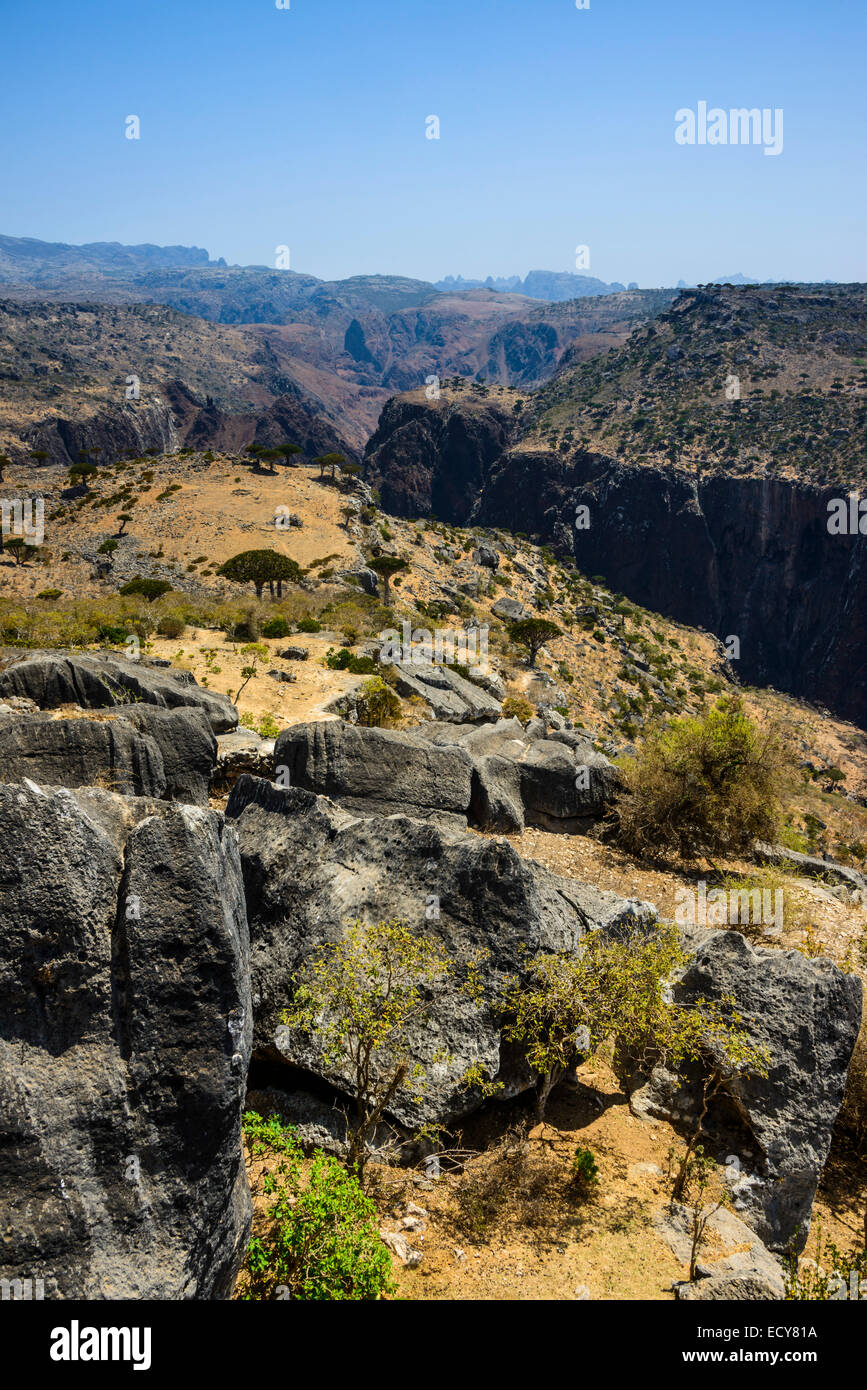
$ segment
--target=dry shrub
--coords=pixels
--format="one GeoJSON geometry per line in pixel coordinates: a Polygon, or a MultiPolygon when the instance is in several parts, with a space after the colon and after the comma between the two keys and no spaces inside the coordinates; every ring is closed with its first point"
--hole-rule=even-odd
{"type": "Polygon", "coordinates": [[[589,1195],[574,1180],[574,1175],[566,1159],[550,1144],[541,1139],[529,1139],[525,1125],[518,1125],[506,1133],[493,1148],[467,1165],[455,1193],[454,1220],[459,1236],[472,1242],[483,1242],[494,1228],[506,1226],[534,1230],[544,1239],[557,1240],[589,1195]]]}
{"type": "Polygon", "coordinates": [[[616,836],[626,850],[638,856],[676,854],[685,859],[747,851],[755,839],[775,840],[782,813],[781,797],[789,760],[776,729],[760,730],[745,712],[740,697],[726,696],[701,715],[679,718],[648,734],[635,758],[627,760],[622,769],[625,789],[612,813],[616,836]]]}

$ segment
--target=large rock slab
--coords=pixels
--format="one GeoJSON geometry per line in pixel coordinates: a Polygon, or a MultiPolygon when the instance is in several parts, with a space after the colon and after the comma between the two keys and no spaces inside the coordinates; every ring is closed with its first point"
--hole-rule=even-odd
{"type": "Polygon", "coordinates": [[[396,678],[395,687],[402,696],[417,695],[428,703],[437,719],[471,723],[499,719],[501,712],[501,702],[483,688],[446,666],[416,662],[392,663],[396,678]]]}
{"type": "Polygon", "coordinates": [[[499,833],[521,832],[527,823],[567,834],[586,830],[604,815],[619,783],[616,769],[585,740],[577,750],[563,743],[529,736],[516,718],[477,725],[453,723],[428,724],[407,731],[371,729],[335,721],[299,724],[283,732],[276,742],[274,763],[280,785],[292,784],[328,796],[362,815],[401,813],[434,818],[460,829],[469,819],[482,828],[499,833]]]}
{"type": "Polygon", "coordinates": [[[209,788],[216,769],[218,742],[205,709],[194,704],[167,709],[151,704],[137,703],[126,707],[115,721],[124,720],[156,743],[162,757],[166,781],[165,796],[170,799],[204,806],[208,804],[209,788]]]}
{"type": "Polygon", "coordinates": [[[241,1154],[240,1119],[251,1040],[247,925],[236,836],[216,813],[196,807],[130,799],[93,789],[42,792],[33,786],[0,786],[0,1185],[0,1279],[43,1279],[46,1299],[206,1299],[227,1297],[249,1233],[251,1206],[241,1154]]]}
{"type": "MultiPolygon", "coordinates": [[[[861,1019],[862,989],[858,976],[841,972],[829,959],[805,957],[802,953],[754,947],[740,932],[685,927],[682,934],[693,958],[674,990],[675,997],[686,1002],[702,996],[712,1000],[731,994],[754,1042],[767,1048],[771,1058],[768,1076],[735,1079],[726,1084],[723,1101],[713,1103],[704,1127],[713,1139],[715,1133],[741,1164],[742,1176],[731,1189],[735,1207],[771,1250],[803,1249],[808,1233],[813,1201],[828,1152],[861,1019]]],[[[693,1122],[700,1103],[696,1084],[657,1067],[644,1087],[631,1097],[635,1110],[693,1122]]]]}
{"type": "MultiPolygon", "coordinates": [[[[683,1281],[674,1286],[679,1301],[715,1301],[782,1300],[785,1296],[785,1284],[782,1265],[765,1247],[754,1232],[738,1217],[724,1207],[707,1213],[706,1237],[700,1248],[695,1282],[683,1281]]],[[[673,1202],[655,1214],[652,1225],[683,1265],[689,1267],[693,1240],[693,1212],[683,1203],[673,1202]]]]}
{"type": "Polygon", "coordinates": [[[295,725],[280,734],[275,744],[274,761],[278,779],[288,778],[290,784],[339,800],[345,806],[365,814],[388,814],[401,810],[414,816],[433,817],[464,827],[471,796],[472,760],[459,747],[436,748],[413,733],[353,726],[338,720],[295,725]]]}
{"type": "Polygon", "coordinates": [[[798,870],[803,876],[820,878],[844,885],[862,902],[867,901],[867,878],[856,870],[831,859],[809,855],[778,845],[771,845],[757,840],[754,846],[754,853],[761,862],[789,866],[798,870]]]}
{"type": "Polygon", "coordinates": [[[575,736],[567,740],[534,736],[535,729],[525,729],[514,717],[473,729],[444,725],[422,726],[418,735],[439,747],[459,746],[473,758],[471,817],[482,828],[503,833],[521,832],[527,824],[565,834],[586,831],[606,813],[620,783],[616,768],[585,739],[575,736]]]}
{"type": "Polygon", "coordinates": [[[492,611],[495,616],[506,621],[515,621],[524,617],[527,611],[522,603],[518,600],[504,595],[497,599],[492,606],[492,611]]]}
{"type": "Polygon", "coordinates": [[[40,709],[52,709],[69,703],[87,709],[104,708],[141,701],[166,708],[194,705],[205,711],[214,733],[225,732],[237,726],[239,713],[227,697],[200,687],[191,672],[148,665],[146,659],[134,661],[109,653],[72,653],[51,649],[13,657],[0,673],[0,701],[12,695],[33,699],[40,709]]]}
{"type": "Polygon", "coordinates": [[[155,740],[139,733],[124,720],[52,719],[37,715],[0,720],[0,779],[11,784],[28,778],[40,784],[71,787],[97,784],[122,794],[163,797],[167,783],[162,754],[155,740]]]}
{"type": "Polygon", "coordinates": [[[406,816],[356,818],[328,800],[298,788],[282,788],[242,775],[230,796],[225,815],[238,829],[251,931],[251,960],[256,1021],[255,1045],[259,1056],[282,1060],[348,1090],[347,1075],[324,1060],[319,1041],[290,1032],[279,1020],[291,997],[293,976],[320,944],[338,940],[352,920],[402,919],[419,933],[432,935],[456,961],[455,975],[433,1013],[418,1024],[411,1037],[413,1059],[426,1066],[429,1082],[418,1099],[401,1094],[388,1118],[414,1128],[427,1121],[449,1123],[477,1108],[481,1097],[459,1084],[468,1066],[477,1061],[504,1082],[507,1097],[528,1088],[534,1079],[521,1058],[501,1044],[500,1019],[492,1003],[502,998],[506,976],[525,971],[527,953],[573,950],[586,932],[596,928],[612,930],[629,916],[652,917],[650,907],[554,874],[517,854],[507,842],[454,831],[406,816]],[[490,953],[481,970],[487,1002],[480,1008],[460,991],[461,964],[484,948],[490,953]],[[434,1060],[441,1049],[449,1059],[434,1060]]]}
{"type": "Polygon", "coordinates": [[[0,719],[0,779],[8,783],[28,778],[39,784],[70,787],[94,785],[125,795],[162,797],[207,806],[210,782],[216,762],[216,741],[203,710],[190,706],[171,710],[142,704],[123,707],[123,712],[109,711],[100,716],[53,719],[46,714],[12,716],[0,719]]]}

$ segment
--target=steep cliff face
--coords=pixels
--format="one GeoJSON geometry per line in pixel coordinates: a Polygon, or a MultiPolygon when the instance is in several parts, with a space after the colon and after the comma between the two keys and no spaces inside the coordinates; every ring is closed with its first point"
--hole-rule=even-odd
{"type": "Polygon", "coordinates": [[[567,454],[512,445],[518,429],[512,397],[429,401],[420,392],[388,402],[366,452],[366,477],[379,488],[384,510],[403,516],[434,515],[457,526],[471,522],[527,533],[574,557],[585,575],[597,574],[634,601],[690,625],[738,639],[740,654],[733,667],[747,683],[771,685],[826,705],[842,716],[867,726],[867,537],[829,534],[827,501],[838,492],[789,479],[729,475],[719,471],[702,476],[675,467],[628,465],[599,452],[580,450],[567,454]],[[576,526],[577,508],[584,506],[589,526],[576,526]]]}
{"type": "Polygon", "coordinates": [[[740,642],[739,672],[744,682],[773,685],[824,704],[863,725],[867,722],[867,537],[829,534],[827,503],[833,492],[783,480],[711,476],[702,482],[680,471],[626,466],[599,454],[583,453],[563,462],[549,453],[518,451],[504,455],[489,472],[476,515],[483,524],[521,529],[572,553],[584,573],[602,575],[610,585],[644,606],[740,642]],[[575,526],[580,506],[586,507],[587,528],[575,526]]]}
{"type": "Polygon", "coordinates": [[[334,450],[355,459],[355,450],[295,387],[260,412],[235,413],[223,410],[209,398],[203,405],[182,380],[166,382],[162,396],[155,396],[149,403],[105,409],[87,417],[76,419],[58,415],[43,421],[29,432],[28,447],[47,454],[46,463],[66,466],[77,460],[81,451],[97,451],[99,463],[110,463],[130,452],[141,455],[151,448],[167,454],[183,446],[239,451],[254,441],[270,448],[288,440],[296,442],[308,458],[334,450]]]}
{"type": "Polygon", "coordinates": [[[514,426],[509,406],[481,401],[458,405],[444,399],[429,402],[421,391],[411,396],[389,400],[365,452],[365,478],[379,490],[383,509],[395,515],[407,517],[434,515],[457,524],[465,524],[480,493],[489,468],[508,446],[514,426]]]}

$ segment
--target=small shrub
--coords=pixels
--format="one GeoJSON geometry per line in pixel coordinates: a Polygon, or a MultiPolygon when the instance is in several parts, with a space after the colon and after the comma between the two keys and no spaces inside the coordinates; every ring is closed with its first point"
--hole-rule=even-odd
{"type": "Polygon", "coordinates": [[[523,696],[509,696],[503,701],[502,708],[503,718],[517,718],[522,724],[526,724],[534,715],[533,709],[529,702],[523,696]]]}
{"type": "Polygon", "coordinates": [[[98,637],[101,642],[111,645],[120,645],[124,644],[130,635],[126,627],[108,623],[99,624],[98,633],[98,637]]]}
{"type": "Polygon", "coordinates": [[[159,635],[169,638],[179,638],[185,630],[186,624],[182,618],[174,615],[166,614],[158,620],[156,631],[159,635]]]}
{"type": "Polygon", "coordinates": [[[299,632],[310,634],[322,631],[322,624],[312,617],[308,616],[300,619],[297,624],[297,628],[299,632]]]}
{"type": "Polygon", "coordinates": [[[573,1156],[570,1167],[572,1186],[582,1193],[588,1193],[599,1184],[599,1170],[593,1154],[590,1149],[578,1147],[573,1156]]]}
{"type": "Polygon", "coordinates": [[[268,638],[284,638],[290,635],[291,629],[290,625],[284,617],[280,616],[276,616],[264,622],[261,628],[261,636],[268,638]]]}
{"type": "Polygon", "coordinates": [[[374,658],[367,656],[358,657],[354,655],[345,647],[336,652],[330,648],[324,659],[324,663],[329,669],[338,670],[346,670],[354,674],[372,675],[380,670],[379,664],[374,658]]]}
{"type": "Polygon", "coordinates": [[[400,721],[402,713],[400,699],[381,677],[373,676],[364,682],[357,700],[358,722],[367,727],[386,727],[400,721]]]}
{"type": "Polygon", "coordinates": [[[747,850],[755,839],[775,841],[780,817],[781,782],[786,760],[776,732],[762,733],[745,712],[739,697],[725,697],[700,716],[674,719],[667,727],[649,734],[636,757],[625,762],[623,769],[626,790],[614,811],[617,833],[622,845],[633,853],[675,852],[684,858],[747,850]]]}
{"type": "Polygon", "coordinates": [[[304,1301],[373,1301],[393,1292],[390,1257],[378,1234],[376,1206],[364,1194],[356,1177],[342,1168],[335,1158],[317,1153],[305,1174],[298,1134],[273,1116],[266,1120],[253,1111],[244,1115],[244,1133],[255,1157],[270,1153],[276,1158],[275,1171],[267,1173],[262,1183],[267,1196],[273,1198],[267,1213],[267,1230],[251,1239],[247,1254],[248,1282],[244,1297],[249,1301],[279,1296],[304,1301]]]}
{"type": "Polygon", "coordinates": [[[271,739],[276,738],[281,731],[280,726],[270,713],[266,713],[257,720],[250,712],[245,712],[240,717],[239,722],[242,727],[250,729],[259,734],[261,738],[271,739]]]}

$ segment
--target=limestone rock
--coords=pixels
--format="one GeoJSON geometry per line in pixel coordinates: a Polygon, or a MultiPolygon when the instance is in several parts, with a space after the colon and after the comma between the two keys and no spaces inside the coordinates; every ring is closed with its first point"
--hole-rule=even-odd
{"type": "MultiPolygon", "coordinates": [[[[809,959],[797,950],[783,951],[754,946],[739,932],[685,927],[685,944],[694,956],[674,991],[676,999],[733,997],[754,1042],[768,1048],[771,1059],[768,1077],[739,1077],[726,1084],[729,1111],[713,1103],[704,1127],[711,1136],[717,1133],[734,1154],[755,1154],[755,1171],[744,1161],[742,1176],[731,1189],[736,1208],[771,1250],[802,1249],[807,1237],[813,1201],[829,1148],[861,1019],[861,982],[855,974],[845,974],[826,958],[809,959]],[[732,1130],[731,1106],[739,1117],[740,1133],[732,1130]]],[[[687,1076],[684,1085],[664,1068],[656,1068],[646,1086],[631,1098],[636,1111],[671,1117],[696,1111],[696,1082],[687,1076]]]]}
{"type": "Polygon", "coordinates": [[[613,929],[630,916],[653,917],[650,907],[557,875],[517,855],[508,843],[457,832],[404,816],[354,818],[328,800],[296,787],[282,788],[242,775],[229,798],[226,816],[238,829],[250,921],[253,992],[257,996],[256,1047],[262,1057],[279,1058],[346,1091],[350,1080],[340,1064],[326,1061],[318,1038],[299,1035],[282,1025],[280,1014],[290,1000],[293,976],[320,944],[337,940],[352,920],[402,919],[415,930],[433,935],[457,963],[432,1014],[419,1022],[410,1037],[412,1059],[427,1067],[427,1082],[419,1097],[400,1092],[388,1120],[412,1127],[426,1121],[449,1123],[479,1107],[482,1097],[460,1085],[467,1067],[476,1060],[504,1082],[506,1098],[528,1088],[534,1080],[525,1063],[500,1041],[501,1018],[492,1004],[502,997],[507,976],[526,970],[525,951],[572,950],[588,929],[613,929]],[[481,967],[487,1001],[479,1008],[459,988],[461,965],[482,947],[491,952],[481,967]]]}
{"type": "Polygon", "coordinates": [[[0,701],[12,696],[30,697],[43,711],[70,703],[85,709],[104,708],[141,701],[167,708],[192,705],[203,709],[215,733],[228,731],[238,724],[237,710],[227,697],[200,687],[189,671],[164,669],[148,665],[146,660],[132,661],[112,653],[73,653],[51,650],[33,652],[11,658],[0,673],[0,701]]]}
{"type": "Polygon", "coordinates": [[[48,1299],[207,1299],[228,1297],[248,1237],[252,1208],[241,1155],[240,1118],[251,1040],[247,923],[236,837],[218,815],[203,808],[124,798],[95,789],[44,791],[25,785],[0,784],[0,990],[4,1026],[0,1040],[0,1205],[0,1278],[43,1278],[48,1299]]]}

